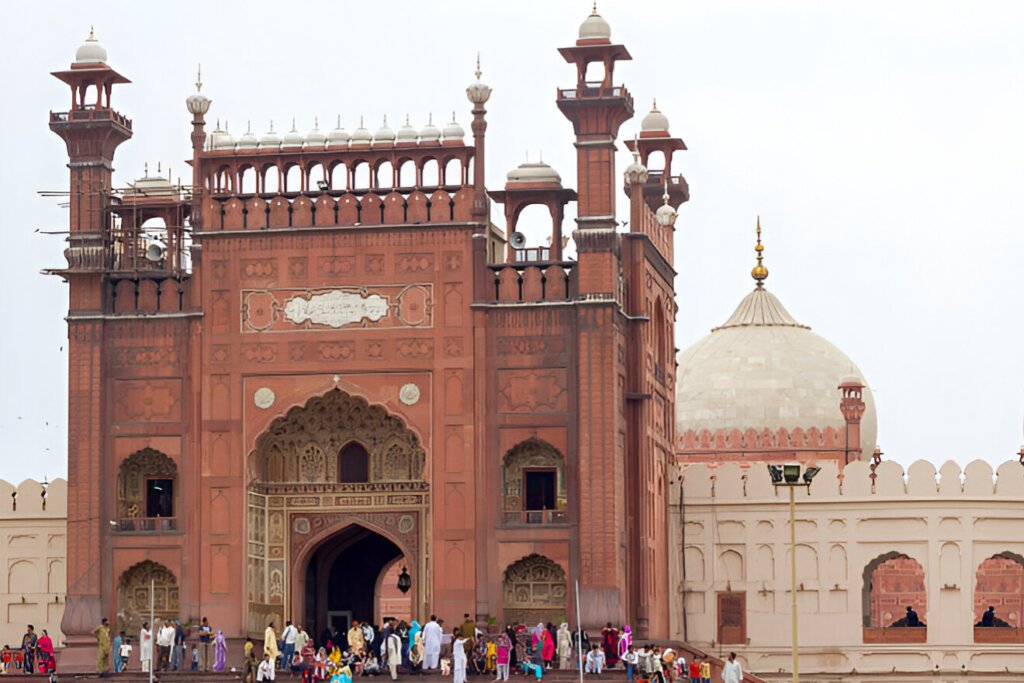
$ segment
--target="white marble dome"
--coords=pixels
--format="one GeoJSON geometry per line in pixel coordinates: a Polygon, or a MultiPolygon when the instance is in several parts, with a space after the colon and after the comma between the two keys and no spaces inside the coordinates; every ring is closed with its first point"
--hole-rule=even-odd
{"type": "Polygon", "coordinates": [[[645,115],[641,122],[641,131],[646,132],[668,132],[669,128],[669,119],[658,109],[655,101],[649,113],[645,115]]]}
{"type": "Polygon", "coordinates": [[[580,26],[579,31],[579,40],[602,39],[610,39],[611,35],[610,26],[606,20],[598,14],[595,7],[591,15],[587,17],[580,26]]]}
{"type": "Polygon", "coordinates": [[[452,120],[445,125],[442,131],[443,137],[445,141],[452,140],[462,140],[465,134],[463,129],[457,122],[453,111],[452,120]]]}
{"type": "Polygon", "coordinates": [[[314,126],[312,130],[306,135],[305,141],[307,149],[322,149],[326,146],[327,139],[326,135],[319,129],[318,119],[315,119],[314,126]]]}
{"type": "Polygon", "coordinates": [[[354,130],[351,136],[351,144],[368,144],[372,141],[373,137],[369,130],[364,125],[362,117],[360,117],[360,126],[354,130]]]}
{"type": "Polygon", "coordinates": [[[558,173],[549,165],[543,162],[526,162],[507,173],[507,182],[511,184],[520,183],[550,183],[561,184],[561,179],[558,173]]]}
{"type": "Polygon", "coordinates": [[[373,140],[376,143],[394,143],[396,136],[394,130],[389,127],[386,116],[384,116],[381,127],[374,133],[373,140]]]}
{"type": "Polygon", "coordinates": [[[418,139],[418,133],[416,129],[411,126],[408,115],[407,117],[406,115],[405,124],[397,130],[396,141],[400,143],[415,143],[418,139]]]}
{"type": "Polygon", "coordinates": [[[283,148],[301,148],[304,142],[304,138],[297,130],[294,119],[293,120],[291,130],[285,133],[282,139],[281,146],[283,148]]]}
{"type": "Polygon", "coordinates": [[[424,142],[435,142],[440,139],[441,131],[432,122],[432,114],[428,120],[428,124],[419,131],[420,140],[424,142]]]}
{"type": "Polygon", "coordinates": [[[841,395],[838,386],[853,376],[864,384],[863,397],[866,407],[861,423],[862,458],[870,458],[877,442],[877,415],[872,393],[859,369],[841,350],[794,319],[776,297],[763,288],[757,288],[743,299],[731,317],[721,326],[679,354],[676,393],[676,417],[677,435],[689,430],[746,429],[844,428],[845,422],[839,407],[841,395]]]}
{"type": "Polygon", "coordinates": [[[350,137],[349,133],[342,127],[340,114],[338,117],[336,128],[329,133],[327,139],[327,147],[342,147],[348,145],[350,137]]]}
{"type": "Polygon", "coordinates": [[[281,139],[274,130],[273,122],[271,121],[269,131],[260,138],[260,148],[267,149],[275,149],[280,147],[281,143],[281,139]]]}
{"type": "Polygon", "coordinates": [[[107,60],[107,52],[96,39],[91,28],[89,35],[83,44],[76,50],[75,63],[105,63],[107,60]]]}

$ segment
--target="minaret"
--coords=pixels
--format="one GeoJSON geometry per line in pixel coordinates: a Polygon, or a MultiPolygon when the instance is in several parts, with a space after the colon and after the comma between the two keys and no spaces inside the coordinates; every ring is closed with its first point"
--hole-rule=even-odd
{"type": "Polygon", "coordinates": [[[485,104],[489,99],[492,91],[490,87],[481,81],[480,57],[478,52],[476,61],[475,80],[466,89],[467,98],[473,104],[471,129],[474,137],[473,182],[473,193],[472,220],[480,224],[474,229],[473,242],[473,286],[475,299],[482,297],[489,287],[489,273],[486,268],[488,239],[489,207],[485,184],[485,134],[487,126],[485,104]]]}
{"type": "MultiPolygon", "coordinates": [[[[631,56],[623,45],[612,44],[609,24],[596,12],[596,4],[593,12],[581,25],[575,46],[558,49],[564,59],[578,68],[576,88],[558,89],[557,105],[563,114],[572,122],[576,136],[577,160],[578,230],[615,230],[615,188],[618,179],[614,170],[615,141],[621,124],[633,117],[633,100],[625,87],[613,85],[614,64],[620,60],[630,60],[631,56]],[[588,66],[599,63],[603,68],[603,78],[599,81],[587,81],[588,66]]],[[[586,244],[579,244],[581,250],[586,249],[586,244]]]]}
{"type": "Polygon", "coordinates": [[[113,156],[117,147],[132,136],[131,122],[111,107],[112,85],[130,82],[107,65],[107,53],[90,32],[69,69],[52,73],[71,88],[71,110],[50,113],[49,127],[67,143],[70,174],[70,218],[66,269],[56,270],[69,283],[69,388],[67,554],[67,598],[61,629],[66,636],[61,668],[73,671],[94,659],[95,639],[90,633],[105,615],[102,608],[105,589],[109,587],[109,569],[101,560],[111,511],[101,509],[99,492],[114,474],[103,459],[101,414],[103,399],[100,380],[103,371],[99,349],[104,337],[103,311],[105,274],[113,265],[110,204],[113,156]]]}
{"type": "Polygon", "coordinates": [[[192,165],[193,171],[193,180],[192,203],[190,217],[190,222],[194,231],[200,231],[202,227],[202,209],[203,187],[200,164],[200,155],[206,140],[204,116],[208,111],[212,101],[202,93],[201,65],[197,70],[196,92],[186,99],[186,107],[192,115],[192,122],[193,130],[191,134],[193,153],[192,165]]]}
{"type": "MultiPolygon", "coordinates": [[[[106,64],[107,54],[90,29],[89,36],[76,53],[75,61],[68,70],[53,72],[54,76],[69,85],[71,90],[71,109],[67,112],[51,112],[49,126],[66,142],[69,158],[70,180],[70,226],[69,247],[66,253],[69,272],[94,271],[110,267],[111,249],[109,230],[110,217],[108,211],[115,149],[132,136],[131,121],[111,108],[111,92],[114,84],[131,82],[106,64]]],[[[92,296],[86,301],[76,301],[73,295],[72,305],[99,312],[101,304],[98,298],[92,296]]]]}

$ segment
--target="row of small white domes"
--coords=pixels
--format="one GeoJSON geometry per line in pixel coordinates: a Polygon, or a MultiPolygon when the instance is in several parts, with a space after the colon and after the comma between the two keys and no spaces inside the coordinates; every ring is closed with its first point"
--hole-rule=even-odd
{"type": "Polygon", "coordinates": [[[280,137],[273,129],[273,124],[268,132],[259,138],[249,130],[236,140],[226,129],[222,130],[218,120],[217,127],[210,136],[210,148],[216,150],[235,149],[278,148],[302,148],[313,149],[327,147],[346,147],[350,145],[429,142],[464,140],[465,132],[457,122],[453,113],[453,119],[440,130],[431,121],[419,131],[410,125],[408,121],[396,132],[389,127],[385,118],[382,126],[373,134],[361,124],[350,134],[341,126],[340,117],[336,128],[326,134],[320,130],[318,124],[305,136],[297,132],[294,122],[291,130],[280,137]]]}

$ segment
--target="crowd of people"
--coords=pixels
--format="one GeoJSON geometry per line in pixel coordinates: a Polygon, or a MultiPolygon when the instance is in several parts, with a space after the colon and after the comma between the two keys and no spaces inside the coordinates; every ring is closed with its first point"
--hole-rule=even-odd
{"type": "MultiPolygon", "coordinates": [[[[609,623],[594,637],[582,629],[572,631],[567,623],[539,623],[532,627],[514,623],[495,633],[483,632],[467,613],[460,624],[448,631],[434,614],[425,624],[388,617],[380,627],[354,620],[344,633],[328,628],[314,637],[301,625],[287,621],[279,633],[273,621],[266,627],[260,653],[251,638],[244,643],[243,680],[247,683],[274,681],[278,673],[301,678],[302,683],[351,683],[355,677],[385,675],[396,681],[400,672],[410,674],[437,673],[452,677],[454,683],[465,683],[469,675],[483,675],[504,683],[514,674],[541,680],[545,672],[556,668],[600,675],[609,670],[621,670],[627,683],[711,683],[711,663],[707,656],[698,656],[687,662],[681,652],[651,643],[635,643],[629,624],[620,630],[609,623]]],[[[195,629],[176,620],[165,620],[153,626],[144,621],[138,636],[141,671],[194,670],[221,672],[227,667],[227,642],[221,630],[214,631],[205,616],[195,629]]],[[[133,653],[132,641],[123,630],[112,640],[107,619],[93,631],[97,641],[97,672],[124,672],[133,653]]],[[[52,670],[53,646],[45,632],[37,639],[30,625],[22,646],[21,667],[27,672],[52,670]]],[[[722,671],[723,683],[742,683],[743,673],[735,653],[731,653],[722,671]]]]}
{"type": "MultiPolygon", "coordinates": [[[[705,655],[688,662],[670,647],[663,648],[651,643],[635,644],[628,624],[620,630],[608,623],[595,640],[584,630],[572,631],[567,624],[539,623],[531,629],[521,624],[510,624],[497,633],[484,633],[466,613],[461,624],[447,632],[443,620],[433,615],[422,627],[415,619],[408,622],[388,617],[380,627],[354,621],[344,633],[326,629],[315,639],[301,627],[288,623],[279,635],[272,622],[265,630],[261,662],[256,659],[254,642],[246,642],[244,680],[248,683],[272,682],[279,671],[302,677],[303,683],[350,683],[357,676],[389,675],[395,681],[400,673],[418,674],[438,672],[453,679],[453,683],[464,683],[470,675],[488,675],[498,682],[508,682],[513,673],[539,679],[550,669],[577,670],[582,666],[585,674],[601,674],[610,669],[622,669],[627,682],[676,683],[711,683],[711,662],[705,655]]],[[[730,654],[722,673],[724,683],[741,683],[744,674],[734,652],[730,654]]]]}
{"type": "MultiPolygon", "coordinates": [[[[156,671],[222,671],[226,668],[227,642],[221,630],[214,632],[207,618],[203,617],[193,635],[191,626],[187,627],[179,620],[158,620],[151,629],[149,621],[143,622],[138,635],[140,668],[143,672],[156,671]]],[[[96,672],[102,674],[110,672],[119,673],[127,670],[134,648],[132,638],[123,629],[112,638],[108,619],[104,618],[93,631],[97,644],[96,672]]]]}

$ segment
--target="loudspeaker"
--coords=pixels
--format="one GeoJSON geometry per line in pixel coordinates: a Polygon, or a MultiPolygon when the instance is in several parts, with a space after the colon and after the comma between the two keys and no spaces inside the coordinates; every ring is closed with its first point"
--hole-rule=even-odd
{"type": "Polygon", "coordinates": [[[515,249],[520,249],[525,248],[527,243],[526,236],[522,233],[518,232],[514,232],[510,237],[510,245],[515,249]]]}
{"type": "Polygon", "coordinates": [[[157,263],[163,260],[166,255],[166,248],[162,243],[154,241],[150,243],[147,247],[145,254],[146,259],[152,262],[157,263]]]}

